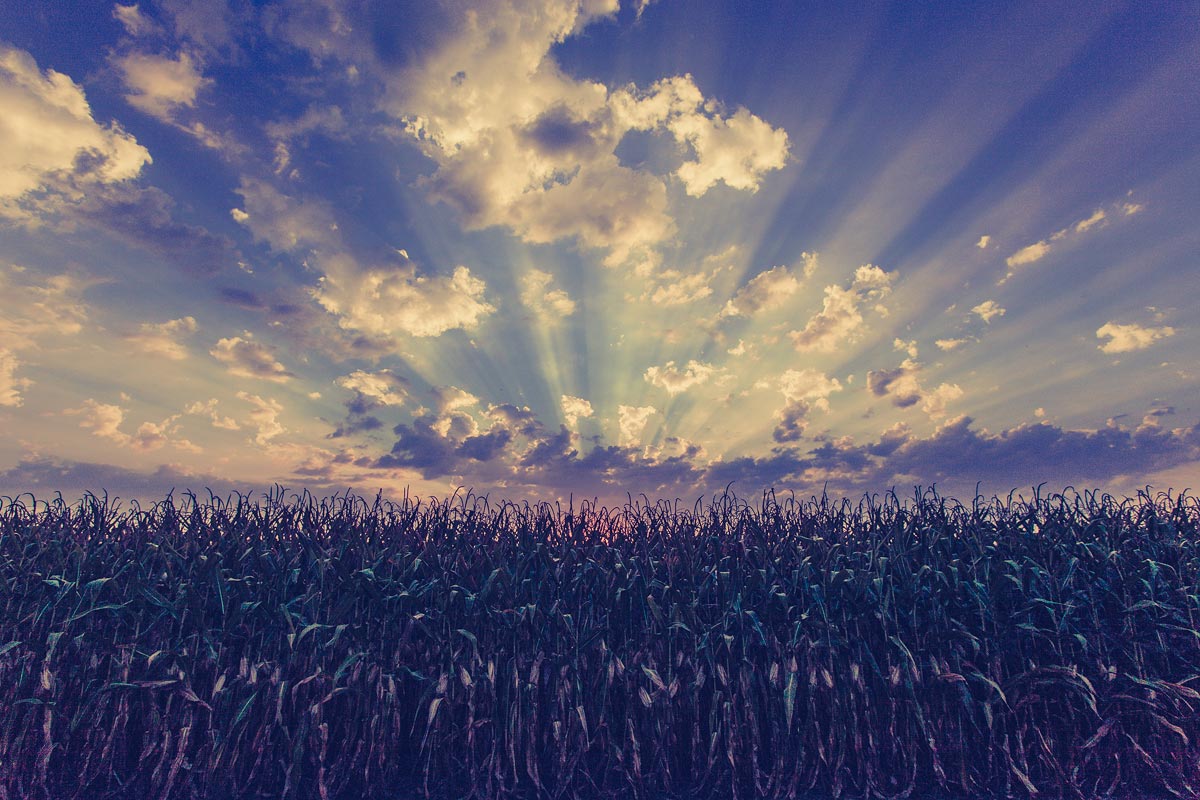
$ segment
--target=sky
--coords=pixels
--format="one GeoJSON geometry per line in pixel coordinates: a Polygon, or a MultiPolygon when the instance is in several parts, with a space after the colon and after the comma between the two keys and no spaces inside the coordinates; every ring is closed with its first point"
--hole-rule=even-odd
{"type": "Polygon", "coordinates": [[[448,495],[460,487],[512,500],[694,498],[721,491],[853,495],[932,486],[954,497],[1065,489],[1200,489],[1200,327],[1188,311],[1200,288],[1200,11],[1196,3],[756,3],[739,0],[280,0],[155,0],[0,5],[0,495],[79,498],[85,490],[153,501],[170,490],[261,491],[275,484],[319,494],[448,495]]]}

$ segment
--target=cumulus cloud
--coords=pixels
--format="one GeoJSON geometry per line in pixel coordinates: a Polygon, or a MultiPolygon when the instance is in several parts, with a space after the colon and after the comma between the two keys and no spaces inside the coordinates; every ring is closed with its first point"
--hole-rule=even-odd
{"type": "Polygon", "coordinates": [[[83,91],[69,76],[52,70],[41,71],[29,53],[0,44],[0,105],[5,111],[0,117],[0,216],[31,222],[37,218],[37,209],[46,206],[46,197],[33,198],[34,193],[47,193],[80,197],[89,187],[134,179],[151,159],[148,151],[114,122],[104,126],[96,122],[83,91]]]}
{"type": "Polygon", "coordinates": [[[458,265],[450,275],[420,275],[408,260],[384,267],[362,268],[347,256],[339,255],[323,260],[326,273],[312,295],[324,309],[337,317],[340,327],[376,336],[392,338],[403,336],[433,337],[455,329],[473,330],[496,309],[485,299],[486,283],[471,274],[469,267],[458,265]]]}
{"type": "Polygon", "coordinates": [[[574,428],[580,418],[587,418],[593,416],[593,408],[590,402],[586,399],[569,395],[562,395],[560,403],[564,418],[568,426],[574,428]]]}
{"type": "Polygon", "coordinates": [[[203,416],[208,417],[215,428],[230,430],[240,430],[240,425],[235,419],[229,416],[223,416],[217,411],[218,401],[215,397],[207,401],[191,403],[183,409],[185,414],[203,416]]]}
{"type": "Polygon", "coordinates": [[[954,351],[970,341],[966,338],[946,338],[935,340],[935,344],[941,351],[954,351]]]}
{"type": "Polygon", "coordinates": [[[295,375],[286,369],[275,357],[270,348],[252,340],[253,335],[246,330],[242,335],[220,339],[210,353],[215,358],[226,366],[230,374],[241,377],[259,378],[279,383],[287,382],[295,375]]]}
{"type": "Polygon", "coordinates": [[[550,288],[554,278],[551,274],[542,270],[532,269],[521,277],[521,301],[543,321],[551,322],[559,320],[574,313],[576,306],[564,290],[550,288]]]}
{"type": "Polygon", "coordinates": [[[1096,331],[1097,338],[1109,340],[1098,346],[1103,352],[1113,354],[1140,350],[1148,348],[1156,342],[1175,334],[1174,328],[1167,326],[1142,326],[1135,323],[1123,324],[1108,321],[1096,331]]]}
{"type": "Polygon", "coordinates": [[[480,399],[470,392],[454,386],[440,386],[433,389],[436,410],[442,414],[478,405],[480,399]]]}
{"type": "MultiPolygon", "coordinates": [[[[721,317],[742,316],[751,316],[762,311],[767,311],[780,307],[800,290],[801,281],[787,266],[776,266],[757,275],[741,288],[736,293],[726,304],[721,313],[721,317]]],[[[815,265],[816,256],[804,253],[805,260],[815,265]]],[[[807,268],[804,277],[812,272],[807,268]]]]}
{"type": "Polygon", "coordinates": [[[210,82],[203,77],[197,64],[187,52],[181,52],[175,57],[137,52],[131,52],[117,58],[116,65],[121,72],[125,86],[129,91],[125,99],[136,108],[164,122],[174,122],[179,109],[193,107],[198,92],[210,82]]]}
{"type": "Polygon", "coordinates": [[[828,411],[830,407],[829,396],[844,389],[838,378],[830,378],[820,371],[808,369],[796,370],[789,369],[780,375],[778,385],[785,399],[789,402],[805,401],[821,411],[828,411]]]}
{"type": "Polygon", "coordinates": [[[920,384],[916,376],[918,366],[912,360],[907,360],[898,367],[888,370],[873,370],[867,372],[867,388],[876,397],[890,396],[892,404],[900,409],[914,405],[921,400],[922,392],[920,384]]]}
{"type": "Polygon", "coordinates": [[[976,247],[980,249],[985,249],[989,246],[991,238],[990,235],[982,235],[976,243],[976,247]]]}
{"type": "Polygon", "coordinates": [[[993,300],[987,300],[971,308],[972,313],[977,314],[985,323],[989,323],[994,318],[1002,316],[1006,313],[1006,309],[1002,308],[993,300]]]}
{"type": "Polygon", "coordinates": [[[164,357],[173,360],[185,360],[188,353],[186,345],[180,340],[187,335],[197,331],[197,322],[193,317],[188,316],[161,323],[142,323],[138,332],[127,336],[126,340],[136,349],[145,354],[164,357]]]}
{"type": "Polygon", "coordinates": [[[637,407],[624,405],[618,405],[619,442],[623,445],[635,445],[639,443],[643,432],[650,419],[659,412],[652,406],[637,407]]]}
{"type": "Polygon", "coordinates": [[[890,397],[892,405],[898,408],[907,408],[921,403],[921,409],[932,418],[944,417],[947,404],[962,397],[964,392],[958,385],[944,382],[931,390],[924,389],[919,376],[923,366],[911,358],[907,358],[897,367],[892,369],[867,371],[867,389],[876,397],[890,397]]]}
{"type": "Polygon", "coordinates": [[[254,442],[261,447],[270,444],[272,440],[287,430],[278,419],[283,410],[282,404],[271,398],[266,398],[240,390],[235,397],[246,402],[251,407],[247,415],[247,424],[255,431],[254,442]]]}
{"type": "Polygon", "coordinates": [[[336,385],[356,393],[364,402],[352,409],[360,413],[368,408],[379,405],[390,406],[402,406],[408,398],[407,381],[387,369],[373,372],[358,370],[336,379],[336,385]]]}
{"type": "Polygon", "coordinates": [[[80,427],[91,430],[93,435],[113,442],[119,446],[142,451],[150,451],[158,449],[169,443],[178,448],[195,452],[200,449],[184,438],[171,439],[177,432],[179,415],[173,415],[158,423],[147,421],[142,423],[131,436],[120,429],[126,414],[125,410],[114,404],[100,403],[89,397],[81,408],[65,409],[64,414],[81,416],[80,427]]]}
{"type": "Polygon", "coordinates": [[[911,358],[915,359],[919,354],[919,349],[916,340],[906,341],[896,337],[893,342],[893,349],[904,352],[911,358]]]}
{"type": "Polygon", "coordinates": [[[938,418],[945,415],[947,403],[951,402],[960,398],[964,395],[964,391],[956,384],[942,383],[933,390],[928,392],[924,396],[921,409],[932,418],[938,418]]]}
{"type": "Polygon", "coordinates": [[[788,333],[797,351],[810,351],[833,352],[841,342],[852,339],[863,324],[863,317],[859,307],[864,303],[878,300],[889,293],[894,274],[888,273],[874,265],[863,265],[856,270],[854,278],[849,287],[831,285],[826,287],[822,310],[809,319],[804,329],[788,333]]]}
{"type": "Polygon", "coordinates": [[[643,91],[634,86],[613,87],[565,74],[551,53],[553,46],[598,18],[616,14],[617,3],[583,4],[569,0],[533,4],[527,0],[505,0],[463,13],[451,12],[439,23],[439,40],[390,77],[384,108],[402,121],[405,130],[438,166],[425,183],[432,199],[453,206],[469,228],[503,226],[529,242],[542,243],[572,238],[584,246],[607,250],[609,265],[653,258],[652,250],[675,230],[668,212],[667,186],[662,177],[623,165],[614,151],[629,131],[650,131],[669,136],[679,145],[682,162],[674,174],[688,193],[698,197],[720,181],[736,189],[755,191],[763,175],[787,163],[787,135],[743,108],[729,114],[701,94],[689,75],[666,79],[643,91]]]}
{"type": "Polygon", "coordinates": [[[776,413],[777,423],[772,435],[775,441],[781,443],[798,441],[803,435],[808,425],[808,414],[814,408],[827,412],[830,408],[829,397],[834,392],[842,391],[843,387],[838,379],[830,378],[820,371],[806,369],[802,370],[786,370],[779,378],[778,385],[786,404],[776,413]]]}
{"type": "Polygon", "coordinates": [[[243,196],[245,209],[234,209],[234,217],[277,251],[311,255],[307,263],[323,272],[310,294],[320,307],[336,317],[341,328],[385,340],[396,346],[401,337],[434,337],[454,329],[473,330],[496,309],[485,297],[486,284],[461,264],[449,275],[422,275],[404,250],[395,250],[388,262],[365,265],[350,252],[343,240],[329,205],[321,201],[290,198],[263,181],[244,179],[238,191],[243,196]]]}
{"type": "Polygon", "coordinates": [[[653,366],[647,369],[644,374],[645,379],[651,384],[664,389],[672,396],[679,394],[694,386],[700,385],[708,381],[720,369],[711,364],[691,360],[680,370],[674,361],[668,361],[664,367],[653,366]]]}

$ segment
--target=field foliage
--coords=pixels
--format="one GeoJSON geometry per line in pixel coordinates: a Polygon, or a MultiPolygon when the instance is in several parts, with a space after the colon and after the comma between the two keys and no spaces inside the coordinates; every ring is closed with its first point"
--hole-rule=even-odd
{"type": "Polygon", "coordinates": [[[498,504],[468,493],[442,501],[289,495],[278,489],[260,499],[169,497],[147,509],[89,495],[78,504],[4,498],[0,519],[0,798],[130,798],[729,797],[1197,797],[1200,783],[1200,505],[1192,496],[1061,494],[963,504],[923,491],[904,501],[891,494],[843,502],[766,495],[753,504],[727,494],[691,507],[634,500],[622,507],[498,504]]]}

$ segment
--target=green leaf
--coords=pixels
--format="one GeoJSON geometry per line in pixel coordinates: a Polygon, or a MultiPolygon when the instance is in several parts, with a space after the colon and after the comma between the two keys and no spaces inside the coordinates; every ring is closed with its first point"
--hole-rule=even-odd
{"type": "Polygon", "coordinates": [[[797,685],[797,673],[790,671],[784,691],[785,705],[785,713],[787,725],[787,731],[791,731],[797,685]]]}

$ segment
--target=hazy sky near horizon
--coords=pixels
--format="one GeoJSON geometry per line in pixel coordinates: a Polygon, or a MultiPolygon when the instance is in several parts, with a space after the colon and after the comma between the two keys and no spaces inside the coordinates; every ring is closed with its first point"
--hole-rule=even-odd
{"type": "Polygon", "coordinates": [[[446,494],[459,485],[513,499],[684,497],[721,490],[859,493],[924,485],[967,497],[1032,487],[1200,489],[1200,326],[1190,312],[1200,289],[1200,5],[1192,3],[761,3],[696,0],[295,1],[173,0],[90,2],[0,5],[0,494],[78,497],[85,489],[151,499],[173,488],[259,490],[269,487],[446,494]]]}

